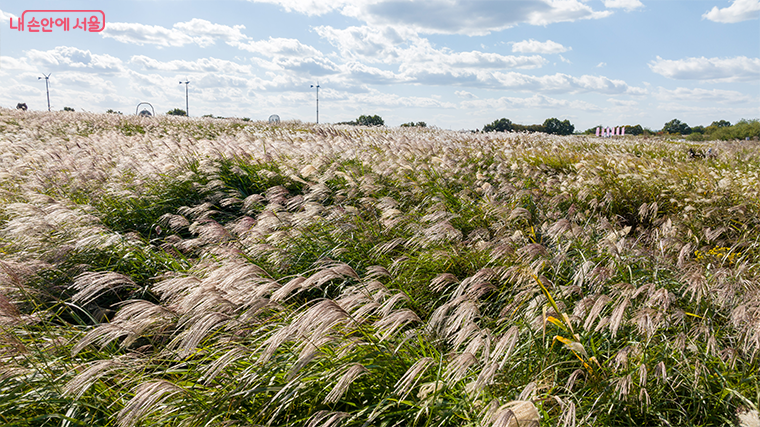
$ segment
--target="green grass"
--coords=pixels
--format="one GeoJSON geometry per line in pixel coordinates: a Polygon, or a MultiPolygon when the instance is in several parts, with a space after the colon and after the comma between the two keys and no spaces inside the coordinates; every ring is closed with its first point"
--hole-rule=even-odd
{"type": "Polygon", "coordinates": [[[757,314],[760,310],[758,284],[758,158],[756,152],[734,142],[717,146],[717,158],[692,160],[685,155],[690,145],[640,138],[612,140],[516,134],[497,139],[429,130],[312,127],[299,123],[269,124],[228,120],[39,114],[3,113],[3,122],[38,130],[35,137],[15,146],[0,144],[10,154],[0,168],[0,338],[0,426],[65,425],[322,425],[332,419],[337,425],[488,426],[515,401],[529,401],[541,416],[541,425],[727,425],[736,421],[737,411],[758,408],[757,314]],[[90,283],[113,272],[129,279],[130,286],[90,283]],[[77,297],[83,289],[94,292],[85,304],[77,297]]]}

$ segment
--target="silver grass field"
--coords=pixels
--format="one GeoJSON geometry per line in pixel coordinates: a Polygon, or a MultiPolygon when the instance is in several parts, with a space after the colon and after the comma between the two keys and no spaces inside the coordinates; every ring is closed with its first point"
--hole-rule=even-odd
{"type": "Polygon", "coordinates": [[[375,128],[284,123],[276,125],[230,119],[144,118],[111,114],[22,112],[0,108],[0,426],[490,426],[732,425],[759,405],[760,282],[760,144],[752,141],[688,143],[640,137],[606,138],[517,133],[466,133],[420,128],[375,128]],[[707,158],[689,158],[689,148],[713,152],[707,158]]]}

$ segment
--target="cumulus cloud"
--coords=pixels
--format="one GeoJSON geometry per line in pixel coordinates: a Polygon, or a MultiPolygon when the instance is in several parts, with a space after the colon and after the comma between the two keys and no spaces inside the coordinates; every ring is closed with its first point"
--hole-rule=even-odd
{"type": "Polygon", "coordinates": [[[16,58],[7,56],[0,56],[0,71],[9,69],[26,71],[33,72],[37,72],[37,67],[34,66],[28,63],[27,59],[24,57],[20,58],[16,58]]]}
{"type": "Polygon", "coordinates": [[[634,100],[621,100],[613,98],[608,98],[607,101],[612,104],[616,106],[623,107],[633,107],[639,104],[638,103],[638,102],[634,100]]]}
{"type": "Polygon", "coordinates": [[[468,99],[476,99],[479,98],[475,95],[469,92],[465,91],[455,91],[455,95],[456,95],[461,98],[468,99]]]}
{"type": "Polygon", "coordinates": [[[312,76],[322,76],[339,73],[339,67],[327,58],[313,57],[301,58],[293,57],[275,59],[272,63],[276,65],[278,68],[312,76]]]}
{"type": "Polygon", "coordinates": [[[539,94],[536,94],[528,98],[508,97],[462,101],[460,107],[471,109],[495,109],[499,110],[504,109],[510,110],[527,109],[556,109],[560,108],[587,111],[601,111],[601,108],[588,102],[575,100],[571,101],[558,99],[539,94]]]}
{"type": "Polygon", "coordinates": [[[17,16],[11,13],[0,10],[0,24],[2,24],[6,29],[5,25],[10,23],[10,18],[14,18],[14,21],[17,17],[17,16]]]}
{"type": "Polygon", "coordinates": [[[241,31],[245,29],[245,25],[236,25],[231,27],[226,25],[212,23],[206,20],[195,18],[192,20],[175,24],[173,28],[200,40],[198,43],[206,46],[212,44],[217,39],[230,43],[248,39],[241,31]]]}
{"type": "Polygon", "coordinates": [[[274,38],[270,37],[268,40],[252,41],[244,43],[240,42],[231,44],[240,49],[270,57],[276,57],[280,56],[291,57],[322,56],[322,53],[313,47],[302,43],[298,39],[284,38],[274,38]]]}
{"type": "Polygon", "coordinates": [[[540,42],[532,39],[514,43],[512,46],[512,52],[527,53],[555,54],[565,52],[572,49],[564,46],[551,40],[547,40],[546,42],[540,42]]]}
{"type": "Polygon", "coordinates": [[[55,76],[55,82],[59,85],[59,89],[64,88],[70,88],[75,89],[77,88],[90,90],[95,93],[103,94],[108,93],[115,93],[117,92],[116,88],[112,82],[96,76],[90,75],[84,75],[80,73],[72,72],[63,72],[55,76]]]}
{"type": "Polygon", "coordinates": [[[638,8],[643,7],[643,5],[640,0],[602,0],[606,8],[621,8],[625,9],[629,11],[634,10],[638,8]]]}
{"type": "Polygon", "coordinates": [[[350,0],[333,0],[328,2],[321,0],[249,0],[258,3],[266,3],[279,5],[289,12],[296,12],[309,15],[310,16],[321,15],[341,9],[352,3],[350,0]]]}
{"type": "Polygon", "coordinates": [[[726,23],[735,23],[760,18],[760,0],[734,0],[729,7],[719,9],[716,5],[709,11],[702,15],[702,17],[715,22],[726,23]]]}
{"type": "Polygon", "coordinates": [[[690,89],[686,88],[666,89],[660,86],[655,94],[658,99],[666,101],[687,101],[696,103],[699,102],[715,102],[728,104],[745,103],[750,102],[755,98],[737,91],[713,89],[709,90],[701,88],[690,89]]]}
{"type": "Polygon", "coordinates": [[[129,63],[140,65],[143,69],[152,71],[195,72],[208,72],[212,71],[222,73],[229,73],[250,74],[251,70],[249,65],[243,65],[230,61],[213,58],[202,58],[192,61],[177,60],[165,61],[161,61],[142,55],[135,55],[130,58],[129,63]]]}
{"type": "Polygon", "coordinates": [[[352,62],[345,65],[344,69],[351,78],[356,80],[361,83],[368,84],[388,84],[399,83],[402,79],[393,72],[365,65],[358,62],[352,62]]]}
{"type": "Polygon", "coordinates": [[[374,28],[367,26],[353,26],[343,29],[337,29],[330,26],[318,26],[313,29],[319,36],[325,39],[341,51],[343,55],[352,58],[359,58],[371,62],[397,62],[400,58],[401,45],[408,46],[419,44],[421,39],[415,32],[406,30],[398,30],[392,27],[374,28]]]}
{"type": "Polygon", "coordinates": [[[537,76],[528,75],[514,72],[508,73],[496,73],[494,76],[498,81],[502,88],[507,89],[529,91],[536,91],[548,93],[585,93],[589,92],[611,94],[643,95],[647,93],[645,89],[630,86],[622,80],[615,80],[600,76],[585,75],[578,77],[557,73],[553,75],[537,76]]]}
{"type": "Polygon", "coordinates": [[[103,37],[112,38],[122,43],[142,45],[150,44],[162,47],[177,47],[189,44],[196,44],[201,47],[207,47],[214,44],[217,39],[223,40],[229,44],[235,44],[247,39],[242,33],[244,25],[237,25],[232,27],[219,24],[215,24],[205,20],[195,18],[190,21],[177,23],[171,28],[166,28],[161,26],[136,23],[127,23],[117,22],[109,23],[104,30],[100,33],[103,37]]]}
{"type": "Polygon", "coordinates": [[[363,21],[373,26],[387,26],[408,28],[424,34],[451,34],[484,35],[516,26],[523,23],[543,26],[560,22],[569,22],[585,19],[598,19],[611,15],[610,11],[595,11],[582,0],[551,0],[495,2],[491,0],[432,0],[421,2],[413,2],[402,0],[336,0],[328,4],[314,0],[305,1],[291,0],[251,0],[262,2],[278,4],[286,10],[312,15],[319,15],[335,12],[363,21]]]}
{"type": "Polygon", "coordinates": [[[654,61],[650,62],[649,66],[652,71],[669,78],[681,80],[697,80],[723,82],[755,81],[760,80],[760,58],[750,58],[743,56],[728,58],[689,58],[678,60],[665,60],[658,56],[654,61]]]}
{"type": "Polygon", "coordinates": [[[87,72],[108,73],[113,73],[123,70],[123,64],[121,59],[115,57],[107,54],[94,54],[87,50],[83,50],[73,47],[59,46],[51,50],[43,51],[33,49],[26,52],[26,62],[33,66],[41,67],[51,71],[62,71],[67,70],[87,72]]]}
{"type": "Polygon", "coordinates": [[[342,56],[361,62],[382,62],[388,64],[400,63],[399,72],[409,74],[431,74],[435,75],[450,74],[460,75],[476,73],[480,70],[497,69],[528,69],[539,68],[546,64],[547,60],[539,55],[523,56],[502,55],[496,53],[476,51],[464,52],[456,52],[446,48],[438,49],[432,46],[429,40],[419,37],[415,32],[405,33],[403,36],[391,27],[375,28],[365,27],[350,27],[344,30],[335,29],[331,27],[316,27],[315,31],[339,49],[342,56]]]}

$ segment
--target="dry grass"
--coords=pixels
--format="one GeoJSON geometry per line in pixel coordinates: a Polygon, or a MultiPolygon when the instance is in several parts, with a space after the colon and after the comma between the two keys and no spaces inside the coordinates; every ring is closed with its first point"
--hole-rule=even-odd
{"type": "Polygon", "coordinates": [[[757,408],[757,372],[760,343],[760,297],[758,275],[760,199],[757,144],[726,142],[714,145],[714,159],[688,159],[688,145],[643,138],[605,139],[522,134],[466,134],[436,130],[335,127],[286,123],[276,127],[232,120],[122,117],[114,115],[40,113],[0,110],[0,401],[0,423],[7,425],[268,425],[351,426],[372,425],[467,426],[558,425],[723,425],[737,421],[737,412],[757,408]]]}

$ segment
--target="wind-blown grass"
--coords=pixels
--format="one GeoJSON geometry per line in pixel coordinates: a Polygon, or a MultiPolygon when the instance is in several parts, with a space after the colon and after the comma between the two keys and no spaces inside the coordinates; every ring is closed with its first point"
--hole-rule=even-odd
{"type": "Polygon", "coordinates": [[[687,145],[634,137],[615,140],[535,134],[466,134],[436,130],[313,126],[289,122],[280,126],[232,120],[122,117],[110,115],[0,111],[0,425],[184,425],[360,426],[367,425],[467,426],[556,425],[724,425],[736,422],[738,412],[758,407],[758,353],[760,342],[758,145],[752,142],[712,144],[716,157],[690,160],[687,145]]]}

